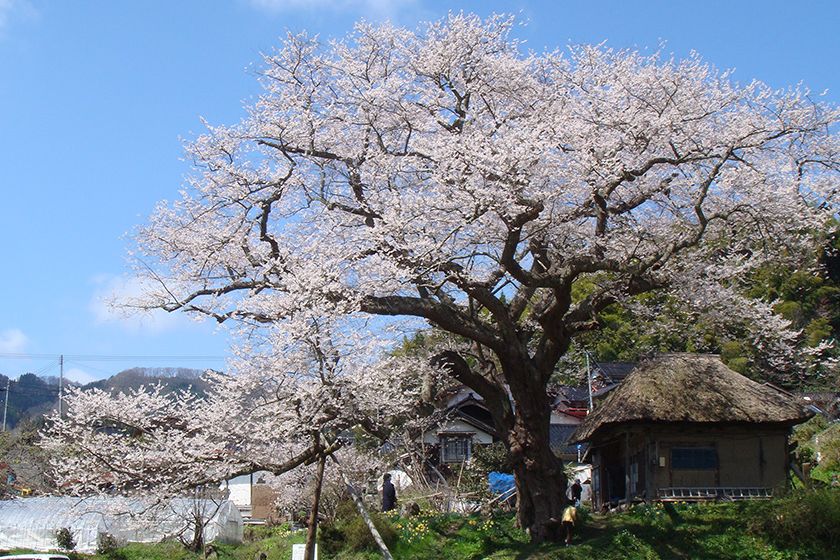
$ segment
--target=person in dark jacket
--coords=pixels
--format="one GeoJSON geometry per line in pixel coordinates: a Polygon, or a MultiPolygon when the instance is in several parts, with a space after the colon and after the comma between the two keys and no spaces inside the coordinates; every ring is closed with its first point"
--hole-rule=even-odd
{"type": "Polygon", "coordinates": [[[395,488],[391,480],[391,475],[387,472],[383,477],[383,486],[382,490],[383,494],[382,501],[382,511],[385,512],[392,510],[396,507],[396,493],[395,488]]]}
{"type": "Polygon", "coordinates": [[[577,478],[571,487],[571,492],[573,504],[576,506],[580,506],[581,499],[582,493],[582,487],[579,480],[577,478]]]}

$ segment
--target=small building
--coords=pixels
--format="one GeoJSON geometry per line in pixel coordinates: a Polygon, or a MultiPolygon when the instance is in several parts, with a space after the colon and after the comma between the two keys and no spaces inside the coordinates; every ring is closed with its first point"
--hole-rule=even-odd
{"type": "MultiPolygon", "coordinates": [[[[500,440],[490,413],[482,399],[466,387],[461,386],[445,396],[446,400],[440,403],[440,410],[433,423],[423,432],[421,439],[429,452],[432,464],[436,465],[459,464],[470,459],[476,445],[488,445],[500,440]]],[[[587,412],[585,408],[575,408],[559,397],[552,409],[550,420],[550,445],[553,452],[564,460],[575,461],[579,450],[577,446],[569,444],[568,440],[587,412]]]]}
{"type": "Polygon", "coordinates": [[[565,462],[578,462],[585,450],[586,446],[582,444],[575,445],[568,442],[586,414],[586,410],[565,408],[561,406],[555,406],[551,413],[549,430],[550,448],[554,454],[565,462]]]}
{"type": "Polygon", "coordinates": [[[278,494],[276,489],[266,482],[268,474],[263,471],[239,476],[221,483],[220,489],[226,492],[225,496],[235,505],[245,522],[250,524],[261,523],[274,520],[277,516],[275,504],[278,494]]]}
{"type": "Polygon", "coordinates": [[[570,439],[574,443],[589,442],[589,459],[593,466],[592,479],[593,502],[596,508],[612,503],[636,500],[692,500],[721,498],[766,497],[785,482],[789,466],[788,439],[792,426],[807,420],[812,415],[799,400],[751,380],[726,367],[716,355],[688,354],[666,354],[641,363],[597,404],[570,439]]]}
{"type": "Polygon", "coordinates": [[[481,398],[465,388],[461,388],[449,396],[438,420],[422,433],[422,440],[430,452],[434,464],[460,463],[471,458],[474,445],[488,445],[499,440],[489,411],[483,403],[481,398]]]}

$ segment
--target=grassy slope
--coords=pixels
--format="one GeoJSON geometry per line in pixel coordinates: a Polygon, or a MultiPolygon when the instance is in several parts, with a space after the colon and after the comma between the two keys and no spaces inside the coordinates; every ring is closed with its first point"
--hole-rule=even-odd
{"type": "MultiPolygon", "coordinates": [[[[399,537],[392,549],[395,559],[428,560],[451,559],[478,560],[585,560],[653,560],[657,559],[774,560],[840,559],[840,550],[821,544],[774,544],[766,533],[747,530],[761,505],[739,503],[696,506],[677,506],[678,519],[672,518],[660,507],[638,507],[631,513],[585,517],[571,547],[564,547],[553,544],[534,546],[528,543],[525,535],[514,527],[511,516],[498,517],[490,521],[460,516],[422,516],[418,518],[391,518],[390,523],[399,537]]],[[[261,551],[267,553],[268,560],[286,560],[291,558],[291,544],[303,542],[305,534],[276,530],[256,535],[257,540],[239,546],[219,545],[218,560],[253,560],[261,551]]],[[[121,548],[119,560],[197,560],[203,556],[187,553],[176,542],[155,545],[131,545],[121,548]]],[[[345,551],[333,556],[332,560],[373,560],[381,557],[373,550],[345,551]]],[[[322,550],[320,560],[331,560],[322,550]]],[[[107,560],[105,556],[79,557],[107,560]]]]}

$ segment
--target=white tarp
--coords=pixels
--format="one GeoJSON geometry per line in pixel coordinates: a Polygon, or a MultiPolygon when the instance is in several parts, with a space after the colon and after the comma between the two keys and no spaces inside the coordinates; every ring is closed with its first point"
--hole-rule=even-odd
{"type": "Polygon", "coordinates": [[[34,497],[0,501],[0,549],[24,548],[45,551],[57,549],[55,534],[61,528],[69,528],[75,538],[77,552],[95,552],[99,533],[109,533],[122,542],[156,542],[183,534],[188,540],[192,535],[193,520],[199,517],[205,521],[204,541],[241,542],[243,535],[242,517],[232,502],[182,498],[157,503],[147,499],[115,498],[34,497]]]}

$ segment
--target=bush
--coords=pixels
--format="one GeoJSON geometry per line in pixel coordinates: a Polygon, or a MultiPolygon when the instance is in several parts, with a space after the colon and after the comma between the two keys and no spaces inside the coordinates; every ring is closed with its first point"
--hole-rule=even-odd
{"type": "Polygon", "coordinates": [[[124,558],[124,554],[119,550],[121,545],[117,538],[109,533],[100,533],[97,537],[97,544],[96,553],[106,557],[110,560],[121,560],[124,558]]]}
{"type": "Polygon", "coordinates": [[[840,545],[840,490],[832,488],[817,490],[805,490],[796,492],[787,497],[774,500],[761,506],[750,525],[750,530],[754,533],[762,533],[770,540],[781,546],[823,547],[827,549],[837,549],[840,545]]]}
{"type": "MultiPolygon", "coordinates": [[[[319,541],[325,553],[331,556],[336,554],[345,549],[354,551],[377,550],[377,545],[364,520],[356,510],[352,501],[346,501],[337,507],[336,519],[330,523],[322,523],[319,527],[319,541]]],[[[386,545],[390,548],[397,541],[397,533],[384,516],[371,512],[371,516],[375,526],[386,545]]]]}
{"type": "Polygon", "coordinates": [[[318,530],[318,540],[320,547],[327,556],[331,557],[336,555],[341,551],[345,544],[345,539],[343,531],[337,527],[334,523],[320,523],[318,530]]]}
{"type": "Polygon", "coordinates": [[[71,530],[65,527],[57,530],[55,534],[56,541],[58,546],[61,550],[70,551],[74,550],[76,546],[75,540],[71,530]]]}
{"type": "Polygon", "coordinates": [[[830,471],[835,471],[840,470],[840,425],[833,425],[816,436],[814,441],[817,442],[817,448],[820,454],[820,459],[819,466],[824,469],[830,471]]]}
{"type": "Polygon", "coordinates": [[[502,442],[496,442],[489,445],[477,445],[473,447],[472,457],[466,464],[461,477],[461,491],[474,492],[481,496],[489,496],[487,475],[492,471],[508,473],[513,471],[509,461],[507,451],[502,442]]]}
{"type": "Polygon", "coordinates": [[[661,558],[652,547],[627,530],[622,530],[613,537],[610,548],[606,555],[602,557],[605,560],[658,560],[661,558]]]}
{"type": "Polygon", "coordinates": [[[274,525],[249,525],[245,526],[243,540],[249,542],[261,541],[273,537],[286,538],[291,532],[291,525],[287,522],[274,525]]]}
{"type": "MultiPolygon", "coordinates": [[[[347,523],[343,527],[347,547],[351,550],[357,551],[368,550],[378,550],[377,545],[367,525],[361,516],[357,515],[347,523]]],[[[372,518],[375,526],[386,545],[390,548],[396,542],[397,536],[396,532],[384,518],[380,515],[372,514],[372,518]]]]}

